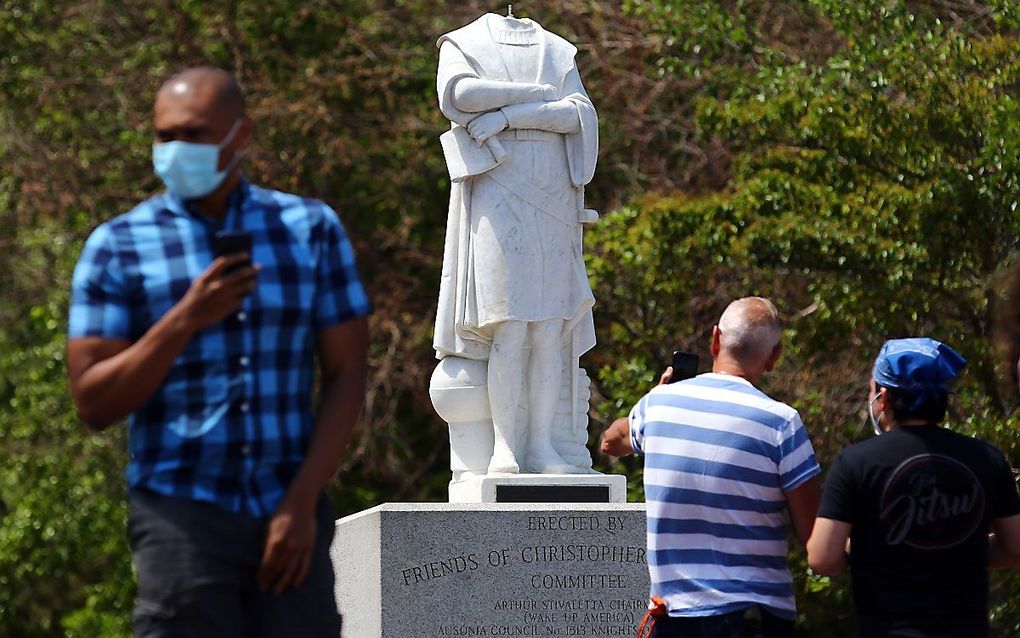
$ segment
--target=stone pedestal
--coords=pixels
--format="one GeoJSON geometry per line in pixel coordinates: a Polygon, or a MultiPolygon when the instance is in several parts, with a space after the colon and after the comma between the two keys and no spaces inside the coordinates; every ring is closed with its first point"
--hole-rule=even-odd
{"type": "Polygon", "coordinates": [[[626,477],[621,475],[585,474],[579,475],[527,474],[514,475],[485,475],[451,482],[449,486],[449,499],[451,503],[509,503],[513,502],[544,503],[625,503],[627,491],[626,477]]]}
{"type": "Polygon", "coordinates": [[[336,571],[336,596],[344,618],[344,638],[426,638],[452,636],[634,636],[647,606],[649,581],[645,541],[645,517],[643,504],[420,503],[412,504],[386,504],[339,520],[331,553],[336,571]]]}

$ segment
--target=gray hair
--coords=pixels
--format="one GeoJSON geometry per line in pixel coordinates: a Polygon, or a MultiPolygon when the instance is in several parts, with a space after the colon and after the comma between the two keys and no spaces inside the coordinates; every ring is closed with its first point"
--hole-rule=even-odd
{"type": "Polygon", "coordinates": [[[741,363],[756,364],[765,360],[780,342],[781,329],[778,311],[772,302],[762,297],[745,297],[731,302],[722,314],[718,322],[720,334],[720,348],[741,363]]]}

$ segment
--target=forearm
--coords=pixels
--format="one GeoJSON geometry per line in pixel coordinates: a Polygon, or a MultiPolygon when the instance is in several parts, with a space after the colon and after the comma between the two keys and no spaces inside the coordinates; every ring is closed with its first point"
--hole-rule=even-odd
{"type": "Polygon", "coordinates": [[[813,529],[816,523],[816,517],[821,498],[821,482],[817,475],[805,480],[802,484],[785,494],[791,521],[795,534],[802,545],[806,547],[812,534],[813,529]]]}
{"type": "Polygon", "coordinates": [[[828,576],[832,576],[840,574],[846,571],[849,565],[849,557],[845,552],[841,554],[831,554],[822,559],[813,558],[809,549],[809,567],[817,574],[828,576]]]}
{"type": "Polygon", "coordinates": [[[811,534],[806,543],[809,567],[817,573],[824,575],[833,575],[841,573],[846,570],[849,564],[849,557],[847,551],[850,534],[852,528],[850,524],[842,521],[820,517],[815,522],[811,534]]]}
{"type": "Polygon", "coordinates": [[[560,100],[553,102],[532,102],[508,106],[501,109],[507,120],[511,129],[536,129],[565,134],[575,133],[581,130],[580,119],[576,108],[570,100],[560,100]]]}
{"type": "Polygon", "coordinates": [[[72,384],[72,393],[78,412],[82,419],[97,429],[102,429],[127,416],[147,402],[164,381],[174,362],[194,334],[194,329],[176,305],[149,329],[140,339],[118,353],[87,368],[72,384]]]}
{"type": "Polygon", "coordinates": [[[350,442],[363,401],[365,388],[365,375],[354,370],[349,370],[338,375],[324,391],[307,455],[297,475],[288,490],[286,498],[300,508],[310,510],[314,507],[324,487],[335,473],[340,461],[350,442]]]}
{"type": "Polygon", "coordinates": [[[532,102],[543,102],[546,89],[541,85],[537,84],[510,82],[465,77],[457,80],[453,87],[452,96],[453,105],[459,110],[470,113],[479,113],[494,110],[506,106],[532,102]]]}

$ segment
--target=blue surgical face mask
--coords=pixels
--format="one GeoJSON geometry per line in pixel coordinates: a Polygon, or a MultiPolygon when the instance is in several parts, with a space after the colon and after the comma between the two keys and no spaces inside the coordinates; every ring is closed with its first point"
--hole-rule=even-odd
{"type": "Polygon", "coordinates": [[[221,171],[217,170],[221,149],[230,143],[240,126],[242,120],[238,119],[220,144],[206,144],[178,141],[165,142],[153,145],[153,165],[155,174],[160,177],[170,192],[184,199],[196,199],[208,195],[218,188],[228,174],[236,165],[240,158],[240,151],[236,152],[230,163],[221,171]]]}

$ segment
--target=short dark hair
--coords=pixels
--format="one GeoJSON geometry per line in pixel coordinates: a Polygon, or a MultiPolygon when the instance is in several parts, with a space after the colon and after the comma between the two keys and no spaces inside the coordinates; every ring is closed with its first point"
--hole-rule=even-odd
{"type": "Polygon", "coordinates": [[[939,423],[944,420],[947,411],[948,401],[948,394],[946,390],[929,392],[924,396],[901,389],[879,386],[885,389],[894,418],[898,420],[917,419],[933,423],[939,423]]]}

